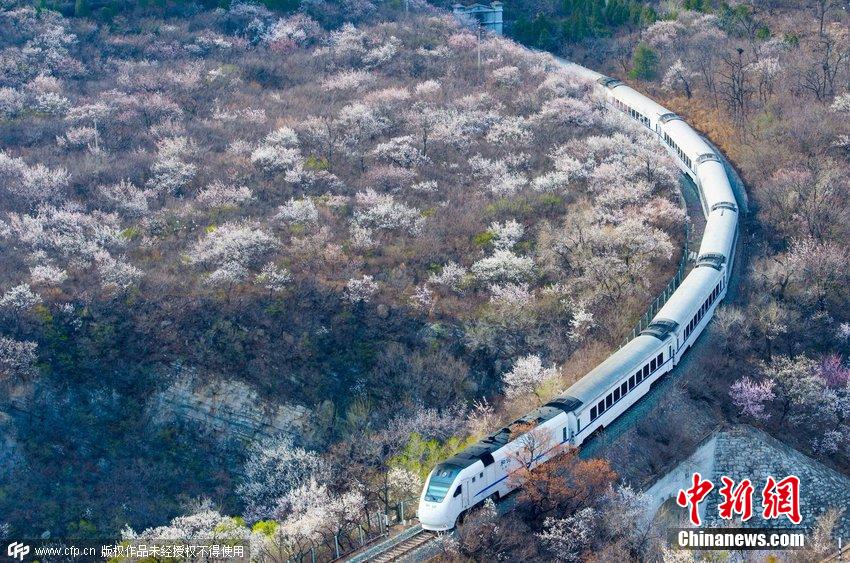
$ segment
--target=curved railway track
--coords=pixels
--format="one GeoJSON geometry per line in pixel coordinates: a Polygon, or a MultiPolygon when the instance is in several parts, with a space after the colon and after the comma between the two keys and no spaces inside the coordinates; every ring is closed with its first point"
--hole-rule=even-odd
{"type": "MultiPolygon", "coordinates": [[[[622,112],[644,126],[666,147],[683,173],[695,183],[705,227],[694,267],[679,286],[654,313],[652,322],[624,346],[558,397],[522,418],[517,423],[531,423],[561,443],[576,447],[613,422],[649,391],[651,385],[680,362],[710,321],[716,308],[726,295],[732,272],[738,239],[738,212],[746,210],[746,197],[731,186],[728,167],[717,150],[679,117],[623,83],[575,64],[556,59],[564,67],[597,84],[609,106],[622,112]]],[[[521,447],[522,438],[512,438],[510,425],[434,467],[420,502],[418,515],[427,530],[451,530],[460,514],[481,503],[486,496],[506,496],[513,488],[504,481],[510,472],[511,452],[521,447]]],[[[368,561],[390,562],[408,557],[435,538],[419,525],[372,549],[368,561]]],[[[545,463],[554,447],[535,458],[534,463],[545,463]]]]}
{"type": "Polygon", "coordinates": [[[436,539],[437,535],[436,533],[420,529],[418,533],[376,557],[370,560],[374,563],[388,563],[400,560],[412,552],[422,547],[426,544],[436,539]]]}
{"type": "Polygon", "coordinates": [[[346,563],[389,563],[402,560],[438,537],[437,533],[422,529],[421,525],[416,525],[355,556],[345,559],[346,563]]]}
{"type": "Polygon", "coordinates": [[[531,432],[516,432],[530,426],[551,445],[531,461],[535,465],[544,463],[558,452],[561,445],[579,448],[597,432],[609,426],[647,394],[658,381],[680,363],[710,322],[716,309],[726,296],[737,247],[739,214],[746,206],[746,198],[736,197],[722,156],[680,117],[622,82],[573,63],[555,59],[565,68],[593,84],[607,106],[629,118],[655,137],[672,157],[678,168],[695,183],[705,224],[694,266],[671,293],[666,292],[658,308],[652,308],[652,318],[634,332],[632,338],[600,364],[552,400],[436,465],[421,496],[418,517],[426,530],[451,530],[461,514],[491,496],[504,497],[516,487],[508,478],[518,463],[516,457],[522,451],[531,432]]]}

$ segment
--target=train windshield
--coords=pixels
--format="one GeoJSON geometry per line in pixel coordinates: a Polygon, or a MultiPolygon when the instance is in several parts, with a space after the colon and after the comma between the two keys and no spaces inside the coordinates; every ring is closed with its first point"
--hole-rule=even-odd
{"type": "Polygon", "coordinates": [[[459,472],[459,468],[449,465],[438,465],[435,469],[429,481],[425,496],[425,501],[437,502],[441,502],[445,497],[454,479],[459,472]]]}

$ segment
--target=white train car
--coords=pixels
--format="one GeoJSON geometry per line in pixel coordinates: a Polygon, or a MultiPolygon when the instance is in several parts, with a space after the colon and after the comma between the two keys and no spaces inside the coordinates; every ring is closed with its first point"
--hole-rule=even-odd
{"type": "Polygon", "coordinates": [[[704,329],[727,290],[737,238],[738,207],[722,161],[710,145],[679,117],[621,82],[572,63],[563,63],[576,73],[601,85],[610,105],[622,111],[657,135],[675,158],[678,165],[696,184],[707,223],[695,266],[660,310],[646,329],[552,401],[436,466],[429,476],[420,498],[418,515],[424,529],[438,531],[452,529],[461,513],[489,498],[503,496],[520,484],[511,475],[523,461],[539,464],[547,460],[564,446],[578,447],[594,432],[608,425],[648,392],[651,385],[674,367],[704,329]],[[517,435],[517,428],[523,429],[532,426],[531,432],[517,435]],[[535,460],[519,459],[533,451],[535,460]]]}

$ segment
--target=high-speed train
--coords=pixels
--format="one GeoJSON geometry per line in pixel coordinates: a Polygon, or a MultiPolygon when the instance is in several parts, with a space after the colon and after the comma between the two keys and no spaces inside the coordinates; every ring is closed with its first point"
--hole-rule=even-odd
{"type": "Polygon", "coordinates": [[[738,206],[723,164],[717,153],[681,118],[623,83],[572,63],[563,63],[573,72],[597,82],[611,106],[627,114],[655,134],[673,156],[679,167],[694,180],[699,192],[706,223],[695,266],[652,320],[648,327],[556,398],[439,464],[431,471],[420,497],[418,516],[424,530],[441,531],[453,528],[461,514],[489,498],[499,499],[520,484],[509,476],[524,463],[535,465],[544,462],[566,446],[578,447],[594,432],[608,425],[646,393],[652,384],[675,366],[704,329],[727,290],[738,233],[738,206]],[[517,428],[531,430],[524,434],[515,432],[517,428]],[[535,448],[529,447],[532,432],[535,448]]]}

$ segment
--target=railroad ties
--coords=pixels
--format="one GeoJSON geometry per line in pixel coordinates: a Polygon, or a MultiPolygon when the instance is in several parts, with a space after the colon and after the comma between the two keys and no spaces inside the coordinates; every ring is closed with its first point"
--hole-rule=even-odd
{"type": "Polygon", "coordinates": [[[359,563],[363,562],[376,563],[387,563],[399,561],[438,537],[438,533],[422,530],[421,525],[417,525],[365,551],[346,559],[345,563],[359,563]]]}
{"type": "Polygon", "coordinates": [[[398,561],[411,552],[423,546],[437,537],[435,533],[424,530],[420,530],[417,534],[396,545],[388,550],[370,560],[374,563],[388,563],[398,561]]]}

